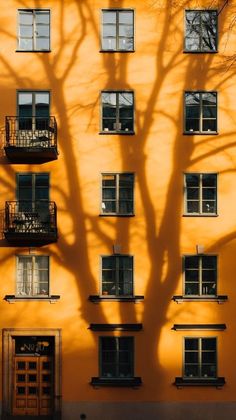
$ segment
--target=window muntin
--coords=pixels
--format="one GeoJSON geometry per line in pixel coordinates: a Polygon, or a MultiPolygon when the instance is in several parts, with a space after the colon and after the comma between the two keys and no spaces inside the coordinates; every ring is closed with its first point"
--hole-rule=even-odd
{"type": "Polygon", "coordinates": [[[26,9],[18,11],[19,15],[19,23],[18,46],[19,50],[34,51],[46,51],[50,50],[50,11],[45,9],[38,10],[34,9],[26,9]]]}
{"type": "Polygon", "coordinates": [[[28,256],[18,255],[17,258],[17,269],[16,292],[17,297],[49,296],[49,256],[28,256]]]}
{"type": "Polygon", "coordinates": [[[216,10],[185,10],[185,51],[192,52],[217,52],[217,17],[218,15],[216,10]]]}
{"type": "Polygon", "coordinates": [[[103,174],[102,177],[102,214],[133,215],[133,199],[134,179],[134,175],[130,173],[121,173],[117,174],[103,174]]]}
{"type": "Polygon", "coordinates": [[[102,296],[133,296],[133,256],[123,255],[115,256],[102,256],[102,296]]]}
{"type": "Polygon", "coordinates": [[[203,379],[216,378],[217,376],[217,369],[216,338],[184,338],[184,370],[183,375],[187,378],[199,378],[203,379]]]}
{"type": "Polygon", "coordinates": [[[185,92],[185,133],[213,133],[217,132],[217,92],[185,92]]]}
{"type": "Polygon", "coordinates": [[[196,214],[200,215],[217,214],[217,174],[196,174],[185,174],[185,214],[196,214]]]}
{"type": "Polygon", "coordinates": [[[101,95],[102,103],[102,132],[128,133],[133,132],[134,130],[134,97],[133,92],[111,91],[103,91],[101,95]]]}
{"type": "Polygon", "coordinates": [[[113,10],[102,10],[102,50],[107,51],[134,51],[134,14],[132,10],[127,10],[123,9],[117,10],[111,9],[113,10]]]}
{"type": "Polygon", "coordinates": [[[184,295],[197,296],[217,296],[217,256],[213,256],[207,255],[201,256],[196,255],[192,256],[184,256],[184,295]]]}
{"type": "Polygon", "coordinates": [[[100,377],[108,379],[119,379],[134,378],[134,341],[133,337],[100,337],[100,377]]]}

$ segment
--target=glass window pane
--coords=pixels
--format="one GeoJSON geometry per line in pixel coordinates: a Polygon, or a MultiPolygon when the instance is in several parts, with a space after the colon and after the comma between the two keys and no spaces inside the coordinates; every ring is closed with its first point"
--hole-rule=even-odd
{"type": "Polygon", "coordinates": [[[198,350],[199,345],[198,340],[197,338],[187,338],[189,339],[185,339],[185,350],[198,350]]]}
{"type": "Polygon", "coordinates": [[[200,189],[198,188],[188,188],[187,191],[187,199],[197,199],[197,200],[199,199],[200,189]]]}
{"type": "Polygon", "coordinates": [[[33,36],[33,26],[20,26],[19,31],[19,33],[20,37],[25,38],[32,38],[33,36]]]}
{"type": "Polygon", "coordinates": [[[23,50],[32,50],[33,48],[33,40],[31,39],[20,38],[19,41],[19,48],[23,50]]]}
{"type": "Polygon", "coordinates": [[[36,30],[36,36],[37,38],[44,37],[49,38],[50,33],[49,32],[49,26],[45,25],[37,25],[36,30]]]}
{"type": "Polygon", "coordinates": [[[116,26],[114,25],[104,25],[103,28],[103,37],[116,37],[116,26]]]}
{"type": "Polygon", "coordinates": [[[203,201],[202,205],[202,209],[203,213],[216,213],[216,202],[212,201],[203,201]]]}
{"type": "Polygon", "coordinates": [[[19,20],[20,24],[26,24],[30,25],[33,24],[33,14],[30,10],[29,12],[25,11],[20,11],[19,14],[19,20]]]}
{"type": "Polygon", "coordinates": [[[199,186],[199,175],[187,174],[185,175],[186,183],[187,187],[190,187],[199,186]]]}
{"type": "Polygon", "coordinates": [[[185,295],[199,295],[199,283],[192,283],[188,282],[190,283],[185,283],[185,295]]]}
{"type": "Polygon", "coordinates": [[[200,45],[199,38],[187,37],[186,36],[185,42],[185,46],[186,50],[191,51],[198,51],[200,49],[200,45]]]}
{"type": "Polygon", "coordinates": [[[119,14],[119,23],[128,24],[133,24],[133,12],[131,11],[120,11],[119,14]]]}
{"type": "Polygon", "coordinates": [[[103,269],[114,269],[116,266],[116,257],[102,257],[102,265],[103,269]]]}
{"type": "Polygon", "coordinates": [[[202,102],[204,106],[207,105],[216,105],[216,92],[204,92],[206,93],[202,93],[202,102]]]}
{"type": "Polygon", "coordinates": [[[200,120],[198,119],[186,119],[186,125],[185,130],[188,132],[199,132],[200,130],[200,120]]]}
{"type": "Polygon", "coordinates": [[[133,38],[125,38],[119,37],[119,49],[122,50],[132,51],[134,48],[133,38]]]}
{"type": "Polygon", "coordinates": [[[185,101],[186,105],[200,105],[200,94],[195,92],[186,92],[185,95],[185,101]]]}
{"type": "Polygon", "coordinates": [[[103,11],[103,23],[114,23],[115,25],[116,21],[116,12],[114,11],[103,11]]]}
{"type": "Polygon", "coordinates": [[[40,24],[38,23],[44,24],[48,24],[49,26],[50,18],[50,12],[48,11],[36,11],[35,14],[35,18],[36,24],[40,24]]]}
{"type": "Polygon", "coordinates": [[[40,186],[49,187],[49,175],[47,174],[37,174],[35,178],[35,184],[36,186],[40,186]]]}
{"type": "Polygon", "coordinates": [[[203,131],[205,131],[216,132],[217,130],[217,125],[216,120],[203,120],[203,131]]]}
{"type": "Polygon", "coordinates": [[[38,38],[37,36],[36,41],[36,49],[39,50],[49,50],[50,48],[50,43],[49,38],[38,38]]]}
{"type": "Polygon", "coordinates": [[[107,50],[115,50],[116,48],[116,39],[114,38],[103,38],[102,41],[102,49],[107,50]]]}
{"type": "Polygon", "coordinates": [[[216,186],[216,182],[217,178],[215,174],[203,174],[202,177],[202,184],[204,187],[209,186],[216,186]]]}
{"type": "Polygon", "coordinates": [[[215,256],[203,256],[202,259],[202,267],[205,268],[210,268],[215,269],[216,267],[217,257],[215,256]]]}
{"type": "Polygon", "coordinates": [[[35,257],[35,261],[37,265],[37,268],[40,269],[44,269],[48,270],[49,262],[49,258],[46,256],[37,256],[39,257],[35,257]]]}
{"type": "Polygon", "coordinates": [[[187,204],[187,213],[199,213],[200,211],[199,201],[188,201],[187,204]]]}
{"type": "Polygon", "coordinates": [[[205,350],[216,350],[216,338],[204,338],[206,339],[202,339],[202,349],[205,350]]]}

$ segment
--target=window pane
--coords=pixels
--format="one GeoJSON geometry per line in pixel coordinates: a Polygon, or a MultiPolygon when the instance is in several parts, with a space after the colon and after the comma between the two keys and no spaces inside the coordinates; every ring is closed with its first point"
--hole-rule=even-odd
{"type": "Polygon", "coordinates": [[[216,120],[203,120],[203,131],[209,131],[216,132],[217,130],[217,125],[216,120]]]}
{"type": "Polygon", "coordinates": [[[116,339],[112,337],[102,337],[101,339],[102,349],[105,350],[116,350],[116,339]]]}
{"type": "Polygon", "coordinates": [[[206,339],[202,339],[202,349],[205,350],[216,350],[216,338],[204,338],[206,339]]]}
{"type": "Polygon", "coordinates": [[[116,39],[114,38],[103,38],[102,41],[102,49],[111,50],[115,50],[116,48],[116,39]]]}
{"type": "Polygon", "coordinates": [[[115,25],[116,21],[116,12],[110,11],[103,11],[103,23],[114,23],[115,25]]]}
{"type": "Polygon", "coordinates": [[[116,35],[116,26],[114,25],[109,25],[107,24],[103,26],[103,37],[115,37],[116,35]]]}
{"type": "Polygon", "coordinates": [[[33,48],[33,40],[31,39],[20,38],[19,41],[19,48],[25,50],[32,50],[33,48]]]}
{"type": "Polygon", "coordinates": [[[214,269],[216,268],[216,264],[217,258],[216,256],[203,256],[202,259],[202,267],[205,268],[210,268],[214,269]]]}
{"type": "Polygon", "coordinates": [[[197,199],[197,200],[199,199],[200,189],[198,188],[191,188],[193,187],[187,189],[187,199],[197,199]]]}
{"type": "Polygon", "coordinates": [[[202,184],[204,187],[209,186],[216,186],[216,175],[212,174],[203,174],[202,177],[202,184]]]}
{"type": "Polygon", "coordinates": [[[198,268],[199,266],[199,257],[197,256],[188,256],[190,257],[185,257],[185,268],[198,268]]]}
{"type": "Polygon", "coordinates": [[[197,175],[187,174],[186,176],[185,174],[186,183],[187,187],[190,187],[199,186],[199,175],[197,175]]]}
{"type": "Polygon", "coordinates": [[[185,295],[199,295],[199,283],[193,283],[187,282],[189,283],[185,283],[185,295]]]}
{"type": "Polygon", "coordinates": [[[133,38],[128,37],[130,38],[119,37],[119,49],[122,50],[133,50],[134,48],[133,38]]]}
{"type": "Polygon", "coordinates": [[[203,201],[202,205],[202,209],[203,213],[216,213],[216,203],[213,201],[203,201]]]}
{"type": "Polygon", "coordinates": [[[185,362],[188,363],[198,363],[198,352],[196,351],[186,351],[185,354],[185,362]]]}
{"type": "Polygon", "coordinates": [[[197,350],[199,345],[198,340],[199,339],[193,338],[194,339],[188,338],[190,339],[185,339],[185,350],[197,350]]]}
{"type": "Polygon", "coordinates": [[[198,106],[186,106],[186,117],[189,118],[199,118],[200,116],[200,107],[198,106]]]}
{"type": "Polygon", "coordinates": [[[187,213],[198,213],[200,212],[199,203],[198,201],[188,201],[187,204],[187,213]]]}
{"type": "Polygon", "coordinates": [[[19,20],[20,24],[26,24],[30,25],[33,24],[33,14],[30,10],[30,12],[24,11],[25,12],[21,11],[19,13],[19,20]]]}
{"type": "Polygon", "coordinates": [[[20,37],[25,38],[23,37],[28,38],[32,38],[33,36],[33,26],[20,26],[19,31],[19,33],[20,37]]]}
{"type": "Polygon", "coordinates": [[[200,107],[200,95],[199,93],[191,92],[186,92],[185,95],[185,99],[186,105],[199,105],[200,107]]]}
{"type": "Polygon", "coordinates": [[[120,11],[119,14],[119,23],[128,24],[133,24],[133,12],[131,11],[120,11]]]}
{"type": "Polygon", "coordinates": [[[196,119],[186,119],[186,131],[189,132],[199,132],[200,130],[200,120],[196,119]]]}
{"type": "Polygon", "coordinates": [[[205,377],[214,377],[212,378],[216,377],[216,366],[214,365],[209,365],[211,366],[207,365],[208,366],[204,365],[203,365],[202,368],[202,376],[205,377]]]}
{"type": "Polygon", "coordinates": [[[50,48],[50,43],[49,38],[36,38],[36,49],[39,50],[49,50],[50,48]]]}
{"type": "Polygon", "coordinates": [[[36,11],[35,16],[35,20],[37,25],[39,23],[44,24],[49,24],[50,18],[50,12],[48,11],[36,11]]]}
{"type": "Polygon", "coordinates": [[[102,260],[102,265],[103,269],[115,269],[116,263],[115,265],[116,258],[114,257],[103,257],[102,260]]]}
{"type": "Polygon", "coordinates": [[[204,92],[206,93],[202,93],[202,102],[204,106],[207,105],[216,105],[216,93],[214,92],[204,92]]]}
{"type": "Polygon", "coordinates": [[[198,377],[199,375],[199,370],[198,365],[185,365],[185,370],[184,375],[187,377],[198,377]]]}

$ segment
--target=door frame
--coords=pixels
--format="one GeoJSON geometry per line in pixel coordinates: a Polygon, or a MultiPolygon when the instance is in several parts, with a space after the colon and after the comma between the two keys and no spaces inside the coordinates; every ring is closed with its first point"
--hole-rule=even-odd
{"type": "Polygon", "coordinates": [[[55,344],[54,355],[54,378],[55,382],[54,387],[54,411],[52,418],[56,420],[61,420],[61,405],[62,401],[61,390],[61,373],[62,369],[61,362],[61,329],[49,329],[39,328],[35,329],[31,328],[7,328],[2,331],[3,355],[3,372],[2,376],[3,396],[2,419],[15,419],[12,414],[13,390],[13,337],[20,336],[49,336],[54,337],[55,344]]]}

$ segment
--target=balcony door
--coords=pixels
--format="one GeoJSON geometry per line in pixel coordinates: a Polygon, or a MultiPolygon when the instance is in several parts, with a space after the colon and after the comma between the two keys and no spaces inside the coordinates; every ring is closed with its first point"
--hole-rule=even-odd
{"type": "Polygon", "coordinates": [[[19,211],[30,212],[34,211],[39,213],[40,218],[48,217],[49,213],[49,173],[26,173],[22,174],[17,174],[17,199],[19,203],[19,211]]]}
{"type": "Polygon", "coordinates": [[[29,130],[35,132],[36,138],[38,134],[36,130],[48,130],[49,119],[50,113],[50,93],[47,91],[19,91],[18,94],[18,110],[19,126],[19,130],[29,130]]]}

